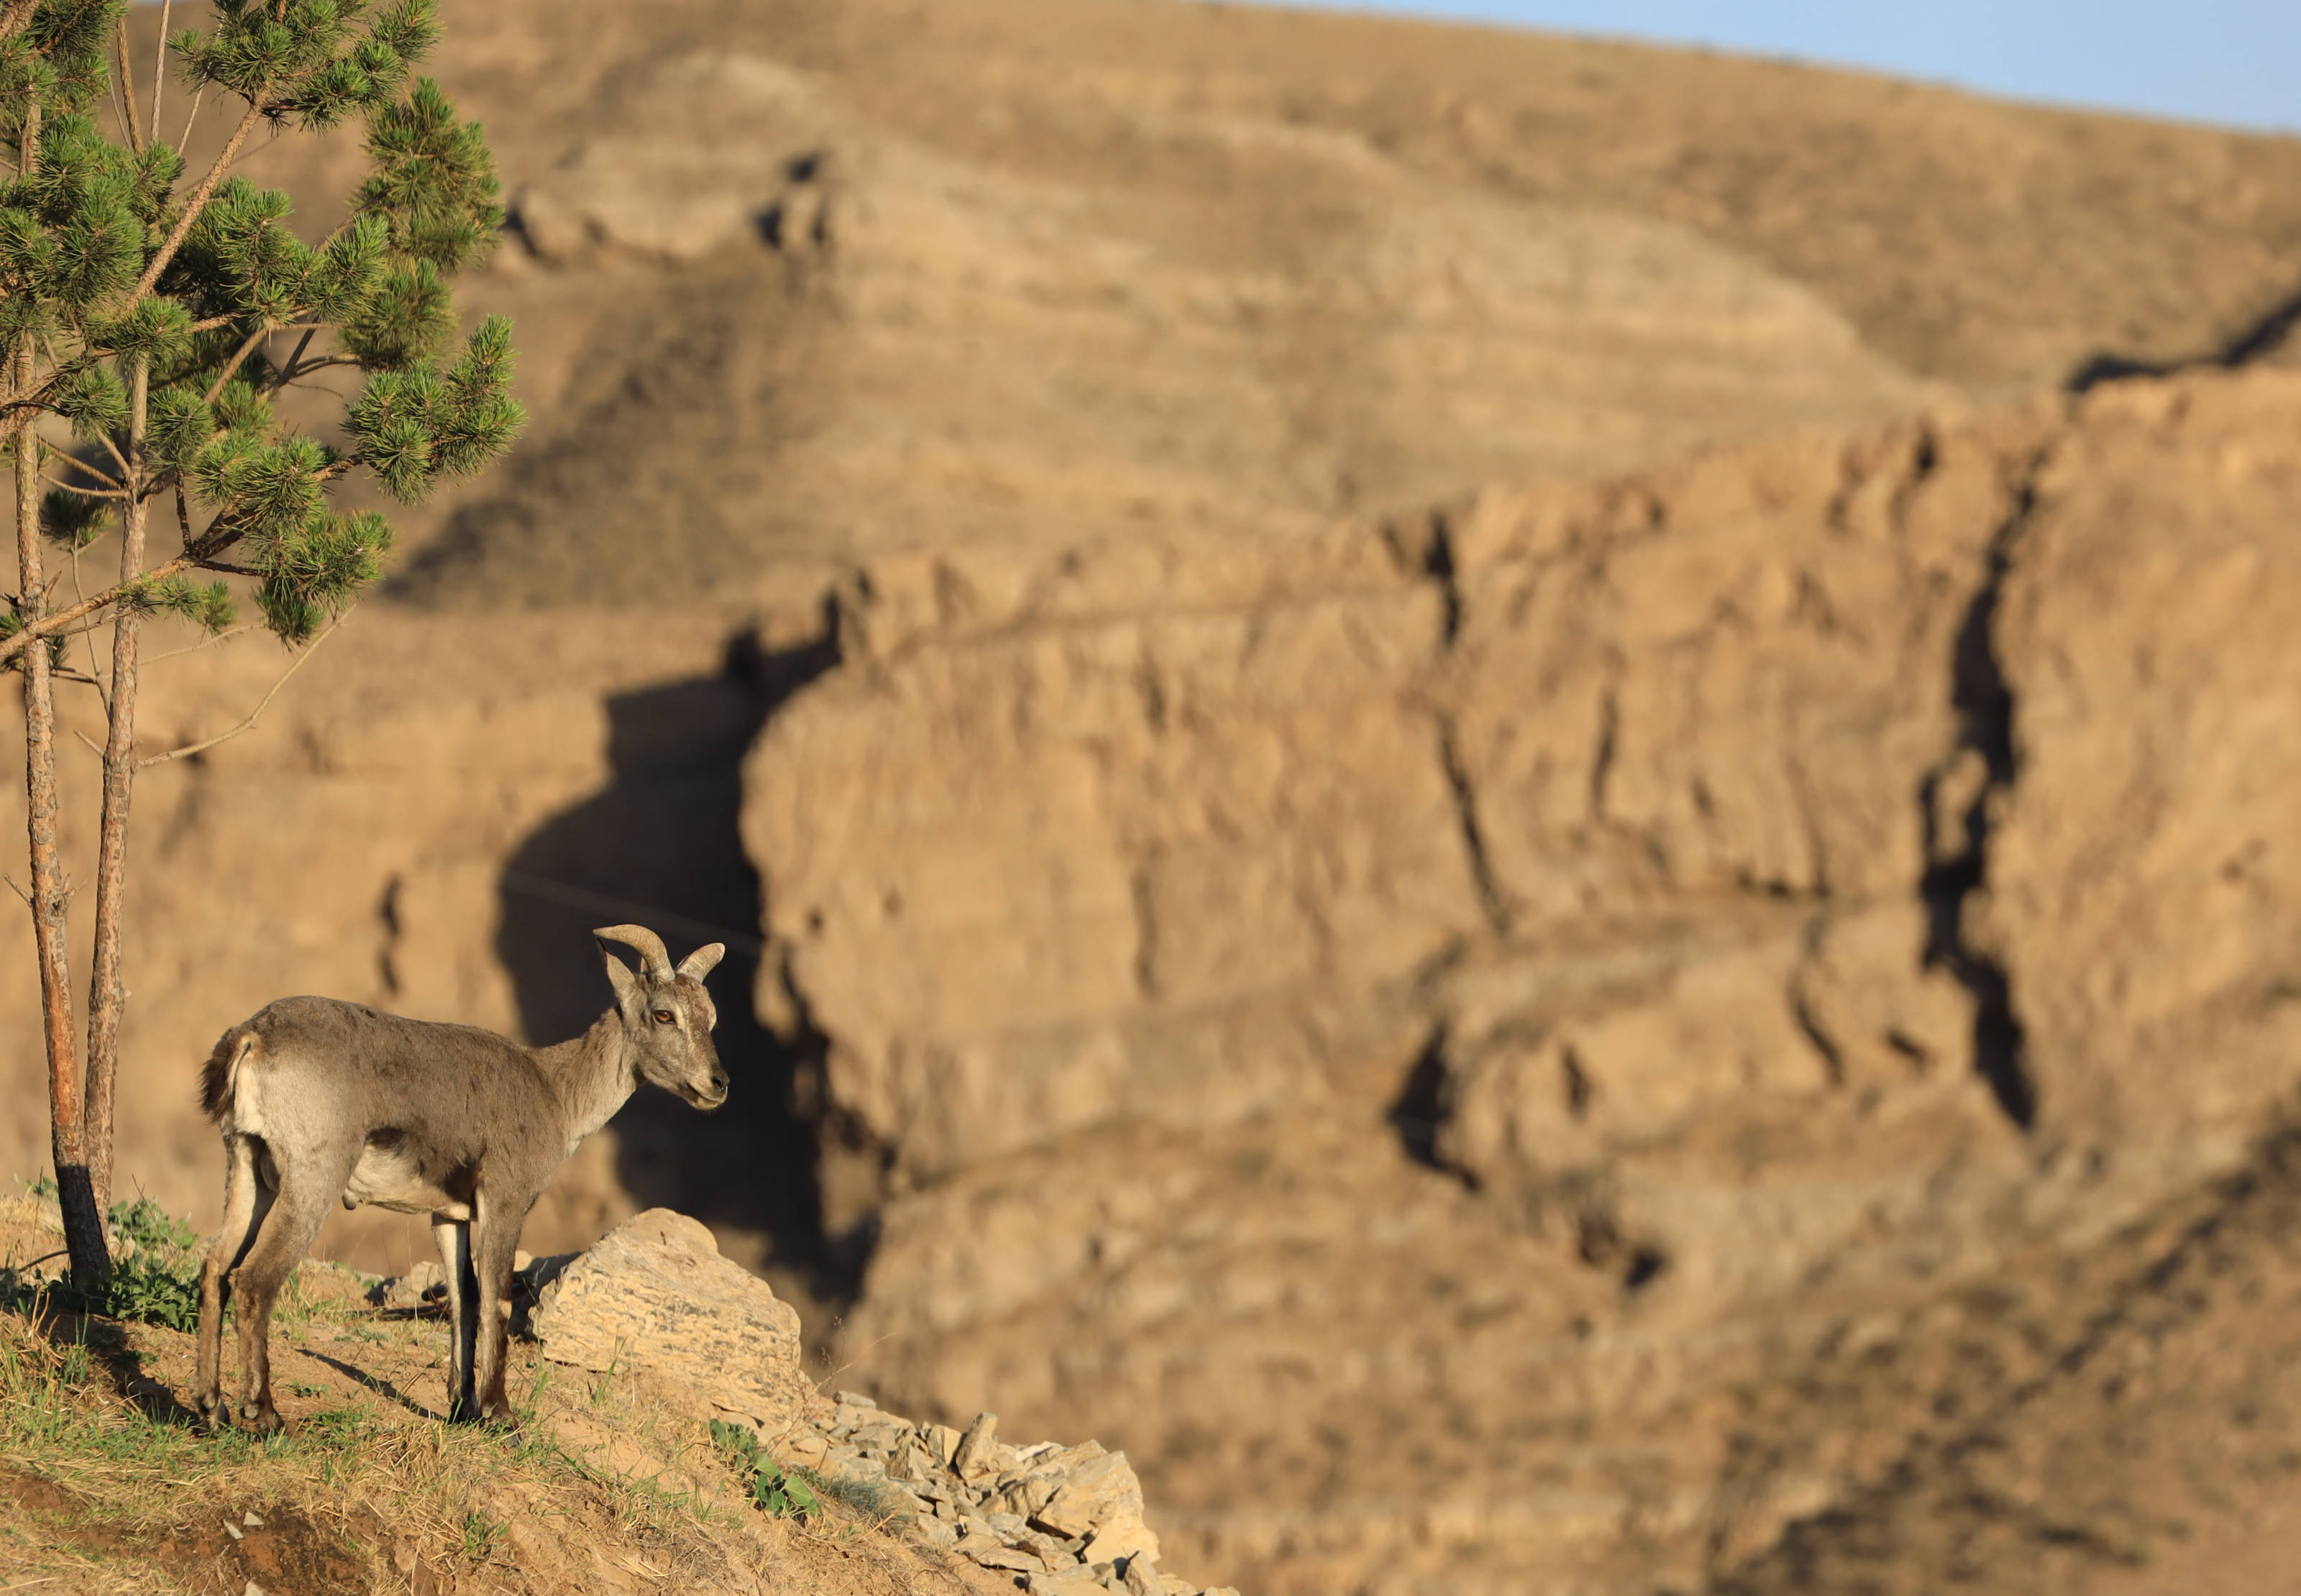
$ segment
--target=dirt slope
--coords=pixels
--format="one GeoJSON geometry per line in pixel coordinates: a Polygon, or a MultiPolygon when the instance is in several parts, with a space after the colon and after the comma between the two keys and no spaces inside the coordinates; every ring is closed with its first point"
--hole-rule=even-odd
{"type": "Polygon", "coordinates": [[[2291,1125],[2277,1123],[2236,1173],[2075,1257],[2042,1256],[1948,1300],[1865,1347],[1833,1349],[1790,1387],[1752,1393],[1736,1469],[1748,1480],[1816,1466],[1811,1442],[1792,1434],[1868,1435],[1875,1450],[1861,1486],[1721,1583],[1739,1593],[1793,1590],[1937,1591],[1952,1583],[1990,1590],[2233,1592],[2281,1588],[2301,1536],[2291,1506],[2296,1408],[2297,1201],[2301,1187],[2291,1125]]]}
{"type": "Polygon", "coordinates": [[[513,1345],[521,1429],[449,1425],[440,1416],[448,1333],[439,1313],[372,1307],[366,1280],[314,1263],[297,1271],[272,1325],[273,1368],[289,1433],[263,1441],[240,1430],[201,1431],[181,1400],[192,1388],[196,1338],[160,1326],[58,1314],[51,1303],[13,1295],[0,1316],[0,1578],[9,1588],[87,1596],[167,1592],[193,1596],[244,1596],[248,1587],[278,1592],[575,1596],[577,1592],[702,1592],[734,1596],[805,1591],[845,1596],[978,1596],[1004,1588],[991,1575],[892,1530],[859,1494],[827,1497],[807,1517],[762,1516],[735,1465],[692,1414],[694,1398],[640,1373],[594,1374],[543,1362],[530,1342],[513,1345]]]}

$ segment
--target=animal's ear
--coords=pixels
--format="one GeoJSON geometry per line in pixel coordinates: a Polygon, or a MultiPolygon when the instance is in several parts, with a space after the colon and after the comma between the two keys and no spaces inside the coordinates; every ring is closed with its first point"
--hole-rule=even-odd
{"type": "Polygon", "coordinates": [[[700,982],[724,957],[726,950],[724,944],[715,942],[695,949],[680,965],[677,971],[679,974],[700,982]]]}
{"type": "Polygon", "coordinates": [[[640,980],[615,952],[602,946],[600,952],[609,979],[615,991],[618,1008],[628,1017],[637,1014],[646,1001],[640,980]]]}

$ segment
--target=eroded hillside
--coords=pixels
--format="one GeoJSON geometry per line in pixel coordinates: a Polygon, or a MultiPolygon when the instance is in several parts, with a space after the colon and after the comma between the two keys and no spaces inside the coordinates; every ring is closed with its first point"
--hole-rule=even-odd
{"type": "Polygon", "coordinates": [[[749,760],[744,831],[769,905],[762,1015],[823,1038],[831,1220],[877,1214],[877,1246],[841,1345],[900,1399],[965,1412],[991,1395],[1056,1427],[1088,1413],[1152,1459],[1151,1489],[1197,1510],[1194,1549],[1269,1590],[1522,1591],[1528,1567],[1629,1591],[1663,1570],[1682,1587],[1734,1569],[1782,1526],[1880,1481],[1910,1438],[1810,1408],[1803,1466],[1749,1476],[1743,1402],[1855,1347],[1901,1342],[1919,1306],[2027,1278],[2036,1258],[2086,1250],[2240,1162],[2289,1097],[2301,1025],[2294,783],[2301,778],[2301,663],[2282,618],[2301,597],[2301,379],[2264,373],[2113,386],[1973,423],[1799,439],[1636,480],[1485,495],[1443,514],[1259,548],[1112,539],[1062,556],[897,559],[865,566],[841,630],[847,660],[771,721],[749,760]],[[1388,1488],[1407,1459],[1421,1493],[1388,1488]]]}
{"type": "MultiPolygon", "coordinates": [[[[173,1209],[213,1216],[216,1158],[188,1082],[217,1031],[298,990],[556,1038],[605,1005],[588,926],[631,917],[733,948],[719,989],[735,1102],[712,1120],[644,1099],[572,1163],[528,1226],[537,1250],[577,1245],[648,1203],[700,1214],[905,1412],[963,1420],[984,1401],[1033,1429],[1126,1446],[1190,1554],[1259,1590],[1470,1591],[1775,1580],[1878,1557],[1894,1469],[1930,1470],[1953,1547],[1960,1437],[1915,1422],[1916,1397],[1810,1393],[1935,1345],[1937,1314],[2066,1266],[2031,1339],[2075,1347],[2080,1310],[2159,1255],[2124,1233],[2245,1166],[2295,1057],[2292,553],[2298,389],[2272,372],[2088,386],[2132,368],[2278,364],[2301,277],[2301,143],[1995,104],[1862,76],[1592,42],[1146,0],[474,7],[442,75],[498,146],[516,223],[468,303],[516,316],[533,432],[503,472],[415,517],[408,561],[244,737],[141,782],[121,1168],[173,1209]]],[[[285,662],[246,640],[158,665],[144,713],[155,748],[237,722],[285,662]]],[[[11,1082],[39,1100],[28,927],[0,920],[11,1082]]],[[[336,1219],[322,1247],[385,1271],[423,1254],[419,1226],[364,1213],[336,1219]]],[[[347,149],[250,156],[259,180],[346,187],[347,149]]],[[[0,1127],[10,1167],[39,1166],[46,1129],[30,1112],[0,1127]]],[[[2070,1445],[2115,1445],[2069,1384],[2070,1445]]],[[[2236,1537],[2243,1513],[2205,1505],[2192,1531],[2236,1537]]]]}

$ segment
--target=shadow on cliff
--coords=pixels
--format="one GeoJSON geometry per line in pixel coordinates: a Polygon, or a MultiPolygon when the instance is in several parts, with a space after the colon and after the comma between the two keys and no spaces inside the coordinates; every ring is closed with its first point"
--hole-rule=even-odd
{"type": "Polygon", "coordinates": [[[740,841],[741,764],[761,726],[788,698],[836,661],[836,639],[827,632],[820,639],[783,652],[765,651],[749,633],[732,639],[718,673],[633,691],[608,700],[610,780],[604,789],[540,825],[513,853],[499,879],[497,955],[512,979],[525,1034],[540,1042],[576,1035],[598,1016],[600,984],[591,928],[616,921],[645,923],[664,936],[675,960],[705,941],[724,941],[728,954],[709,982],[720,1013],[715,1040],[732,1084],[726,1107],[702,1116],[667,1094],[643,1087],[615,1119],[618,1179],[642,1206],[669,1206],[719,1228],[764,1236],[769,1266],[797,1274],[818,1299],[849,1297],[854,1265],[825,1246],[817,1198],[815,1133],[794,1110],[791,1086],[804,1055],[758,1024],[751,1000],[761,949],[759,882],[740,841]]]}
{"type": "Polygon", "coordinates": [[[2235,370],[2272,358],[2284,349],[2301,323],[2301,288],[2297,288],[2230,338],[2219,349],[2193,358],[2152,361],[2105,352],[2090,356],[2070,375],[2065,386],[2070,392],[2081,393],[2102,382],[2138,376],[2160,377],[2188,370],[2235,370]]]}

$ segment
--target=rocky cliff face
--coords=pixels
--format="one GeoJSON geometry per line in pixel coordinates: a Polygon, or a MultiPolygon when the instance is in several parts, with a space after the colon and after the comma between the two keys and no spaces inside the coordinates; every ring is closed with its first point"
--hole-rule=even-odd
{"type": "Polygon", "coordinates": [[[1799,439],[1636,480],[1486,495],[1441,514],[1274,544],[1111,539],[1058,556],[925,557],[867,565],[844,598],[841,664],[771,721],[748,764],[743,829],[768,905],[760,1007],[784,1032],[824,1038],[823,1105],[841,1134],[832,1219],[877,1213],[878,1245],[843,1342],[891,1394],[954,1414],[998,1397],[1033,1425],[1117,1433],[1205,1558],[1271,1590],[1525,1590],[1525,1569],[1714,1573],[1851,1486],[1859,1461],[1728,1493],[1729,1396],[2036,1246],[2081,1247],[2243,1157],[2297,1057],[2301,656],[2280,618],[2301,596],[2301,382],[2267,376],[2114,387],[1985,422],[1799,439]]]}
{"type": "MultiPolygon", "coordinates": [[[[2134,1297],[2169,1194],[2242,1159],[2293,1058],[2292,389],[2270,375],[2080,389],[2108,372],[2276,362],[2294,310],[2301,144],[2013,106],[1853,75],[1538,36],[1132,0],[671,0],[458,14],[442,77],[496,140],[518,222],[468,305],[515,315],[533,431],[506,469],[409,521],[410,561],[242,738],[139,783],[121,1168],[173,1210],[213,1216],[217,1157],[188,1082],[217,1032],[274,996],[306,990],[556,1039],[606,1002],[586,928],[628,918],[730,946],[720,1040],[738,1090],[712,1120],[644,1096],[570,1166],[528,1226],[536,1251],[577,1248],[648,1203],[707,1219],[725,1256],[769,1272],[820,1346],[870,1263],[841,1341],[900,1412],[1109,1439],[1140,1466],[1176,1554],[1270,1590],[1526,1588],[1527,1570],[1638,1590],[1810,1553],[1947,1409],[2134,1297]],[[2054,1307],[1973,1327],[2030,1275],[2054,1307]]],[[[146,691],[150,746],[205,738],[243,717],[285,662],[244,642],[157,664],[146,691]]],[[[27,925],[0,915],[0,1071],[25,1110],[0,1124],[6,1169],[46,1157],[27,925]]],[[[332,1221],[322,1251],[395,1272],[429,1249],[420,1226],[365,1213],[332,1221]]],[[[346,187],[349,149],[284,140],[248,157],[260,181],[346,187]]],[[[2070,1446],[2131,1459],[2061,1386],[2070,1446]]],[[[2232,1307],[2185,1333],[2230,1342],[2232,1307]]]]}

